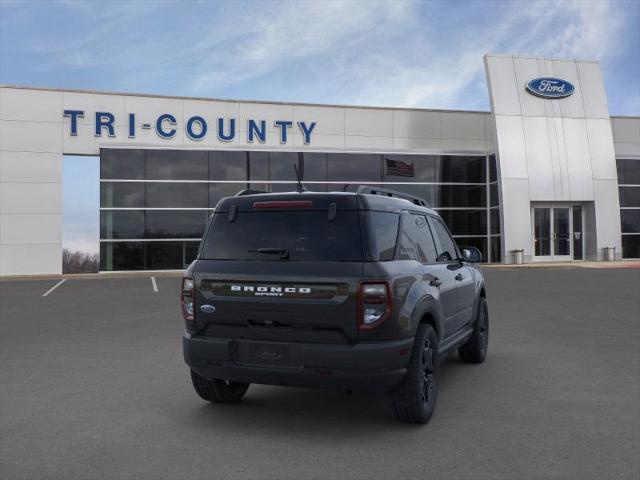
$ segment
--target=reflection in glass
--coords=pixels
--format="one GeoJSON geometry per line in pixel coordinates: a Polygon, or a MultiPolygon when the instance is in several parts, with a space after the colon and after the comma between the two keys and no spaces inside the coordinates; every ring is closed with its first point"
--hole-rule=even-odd
{"type": "Polygon", "coordinates": [[[209,154],[209,180],[247,181],[248,177],[248,152],[238,151],[211,151],[209,154]]]}
{"type": "Polygon", "coordinates": [[[145,183],[139,182],[116,183],[108,182],[100,182],[100,206],[104,208],[143,208],[145,205],[145,183]]]}
{"type": "Polygon", "coordinates": [[[633,210],[621,210],[622,233],[640,233],[640,209],[635,209],[633,210]]]}
{"type": "Polygon", "coordinates": [[[162,207],[173,208],[208,208],[208,183],[157,183],[151,182],[146,184],[146,206],[154,208],[162,207]]]}
{"type": "Polygon", "coordinates": [[[622,235],[622,252],[623,258],[640,258],[640,235],[622,235]]]}
{"type": "Polygon", "coordinates": [[[551,255],[551,219],[550,208],[534,208],[534,232],[535,256],[547,256],[551,255]]]}
{"type": "Polygon", "coordinates": [[[123,270],[144,270],[146,267],[144,253],[144,244],[141,242],[100,242],[100,270],[104,271],[123,270]]]}
{"type": "Polygon", "coordinates": [[[145,151],[136,149],[100,149],[100,179],[145,179],[145,151]]]}
{"type": "Polygon", "coordinates": [[[145,224],[144,211],[116,210],[117,211],[102,210],[100,213],[100,239],[106,239],[129,238],[143,238],[145,229],[145,224]]]}
{"type": "Polygon", "coordinates": [[[618,184],[640,185],[640,159],[616,159],[617,166],[618,180],[618,184]]]}
{"type": "Polygon", "coordinates": [[[570,255],[570,246],[571,242],[569,220],[569,208],[554,208],[553,211],[554,233],[554,255],[570,255]]]}
{"type": "Polygon", "coordinates": [[[573,228],[573,260],[583,260],[583,239],[582,216],[582,206],[572,206],[573,228]]]}
{"type": "Polygon", "coordinates": [[[453,235],[487,235],[487,209],[482,210],[439,210],[438,212],[445,222],[451,231],[453,235]]]}
{"type": "Polygon", "coordinates": [[[209,176],[208,168],[208,153],[205,151],[185,151],[163,150],[146,150],[146,178],[160,180],[207,180],[209,176]]]}
{"type": "Polygon", "coordinates": [[[146,213],[146,225],[145,238],[200,238],[206,223],[208,211],[204,210],[194,211],[149,210],[146,213]]]}
{"type": "Polygon", "coordinates": [[[327,156],[327,177],[329,181],[344,181],[379,182],[381,179],[381,155],[375,154],[328,153],[327,156]]]}
{"type": "Polygon", "coordinates": [[[619,187],[620,207],[640,207],[640,186],[632,186],[630,187],[619,187]]]}

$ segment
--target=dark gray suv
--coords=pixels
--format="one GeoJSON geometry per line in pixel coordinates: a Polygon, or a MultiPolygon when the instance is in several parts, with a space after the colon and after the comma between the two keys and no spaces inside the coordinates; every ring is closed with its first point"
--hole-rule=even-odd
{"type": "Polygon", "coordinates": [[[483,363],[487,352],[489,323],[483,274],[472,264],[481,261],[481,253],[474,247],[459,249],[439,215],[418,198],[373,187],[360,187],[356,193],[332,192],[257,193],[246,191],[220,201],[210,219],[197,258],[185,273],[182,283],[181,301],[186,330],[183,338],[184,358],[190,368],[194,389],[203,399],[215,402],[240,401],[251,383],[335,388],[347,391],[358,390],[388,393],[393,414],[401,421],[426,423],[433,413],[438,393],[439,360],[456,349],[463,362],[483,363]]]}

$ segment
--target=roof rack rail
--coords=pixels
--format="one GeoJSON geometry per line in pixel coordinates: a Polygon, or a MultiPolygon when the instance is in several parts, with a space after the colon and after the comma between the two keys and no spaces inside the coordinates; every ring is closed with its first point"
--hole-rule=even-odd
{"type": "Polygon", "coordinates": [[[423,199],[409,194],[388,189],[364,185],[358,187],[356,194],[367,194],[384,196],[398,198],[407,200],[416,205],[425,207],[430,209],[430,205],[423,199]]]}
{"type": "Polygon", "coordinates": [[[244,189],[239,191],[235,194],[236,197],[249,195],[262,194],[268,193],[268,192],[260,190],[248,189],[244,189]]]}

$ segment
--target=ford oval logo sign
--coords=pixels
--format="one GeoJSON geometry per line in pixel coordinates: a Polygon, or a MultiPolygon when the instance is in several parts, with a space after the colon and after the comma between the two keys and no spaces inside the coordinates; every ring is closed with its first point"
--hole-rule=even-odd
{"type": "Polygon", "coordinates": [[[526,85],[526,89],[532,94],[540,97],[552,99],[562,98],[570,96],[575,91],[575,87],[569,82],[560,78],[550,77],[541,77],[530,80],[526,85]]]}
{"type": "Polygon", "coordinates": [[[214,313],[216,309],[213,305],[205,304],[200,306],[200,308],[203,313],[209,314],[214,313]]]}

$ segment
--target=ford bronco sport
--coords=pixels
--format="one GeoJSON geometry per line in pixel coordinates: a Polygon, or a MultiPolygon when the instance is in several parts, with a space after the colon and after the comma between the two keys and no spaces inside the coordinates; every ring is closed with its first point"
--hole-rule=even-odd
{"type": "Polygon", "coordinates": [[[182,280],[181,304],[186,327],[183,339],[184,358],[190,369],[193,386],[200,397],[211,402],[236,402],[242,398],[251,383],[332,388],[348,391],[388,392],[392,413],[400,421],[426,423],[433,414],[438,392],[439,360],[456,349],[463,362],[482,363],[487,353],[489,323],[483,275],[472,263],[481,261],[481,252],[474,247],[459,249],[439,215],[418,198],[374,187],[360,187],[356,193],[329,192],[256,193],[248,190],[220,201],[208,223],[197,259],[190,265],[182,280]]]}

